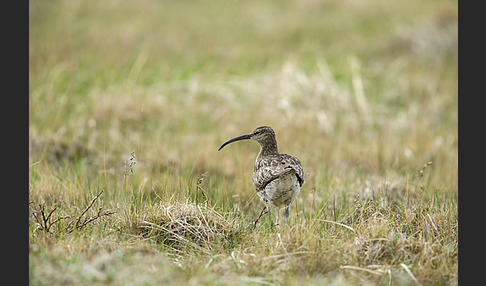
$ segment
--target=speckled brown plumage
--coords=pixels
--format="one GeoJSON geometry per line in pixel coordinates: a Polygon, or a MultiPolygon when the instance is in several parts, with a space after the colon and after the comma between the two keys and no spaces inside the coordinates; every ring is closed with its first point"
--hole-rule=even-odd
{"type": "MultiPolygon", "coordinates": [[[[298,158],[287,154],[283,154],[279,152],[274,130],[268,126],[262,126],[257,128],[251,133],[236,137],[225,142],[219,149],[220,150],[228,144],[239,140],[252,139],[258,142],[261,146],[260,151],[255,161],[253,177],[253,185],[261,200],[265,205],[270,214],[270,205],[275,207],[286,206],[285,217],[288,217],[289,207],[299,193],[300,189],[304,182],[304,171],[298,158]]],[[[263,213],[263,209],[259,217],[255,222],[256,223],[263,213]]]]}
{"type": "Polygon", "coordinates": [[[296,157],[286,154],[271,154],[257,159],[255,163],[253,177],[253,184],[256,191],[260,191],[265,188],[268,183],[273,180],[277,178],[290,170],[295,170],[300,186],[304,183],[304,172],[300,162],[296,157]]]}

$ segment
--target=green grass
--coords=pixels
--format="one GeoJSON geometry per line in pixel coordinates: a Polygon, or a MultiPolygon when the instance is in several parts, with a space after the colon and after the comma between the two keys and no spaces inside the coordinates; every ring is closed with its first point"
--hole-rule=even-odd
{"type": "Polygon", "coordinates": [[[458,274],[458,185],[457,2],[445,1],[372,1],[123,1],[71,1],[29,2],[29,276],[31,285],[154,285],[179,283],[185,285],[320,285],[324,284],[347,285],[456,285],[458,274]],[[276,130],[280,150],[300,158],[307,176],[298,200],[291,206],[289,221],[272,231],[266,219],[254,229],[251,224],[263,207],[253,189],[251,177],[258,146],[256,142],[244,142],[216,151],[225,140],[249,132],[259,125],[270,125],[276,130]],[[102,189],[103,193],[85,213],[84,218],[95,217],[99,211],[116,211],[71,231],[70,221],[77,219],[102,189]],[[60,219],[46,233],[35,218],[42,205],[47,213],[54,209],[50,220],[60,219]]]}

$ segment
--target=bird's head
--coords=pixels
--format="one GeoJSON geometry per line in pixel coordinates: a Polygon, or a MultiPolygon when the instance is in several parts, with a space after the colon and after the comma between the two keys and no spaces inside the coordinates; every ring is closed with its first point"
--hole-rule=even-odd
{"type": "Polygon", "coordinates": [[[250,139],[252,139],[263,145],[267,142],[274,142],[275,140],[275,133],[273,129],[271,127],[267,126],[261,126],[254,129],[251,133],[242,135],[231,139],[222,144],[219,148],[218,151],[222,149],[222,148],[230,143],[241,140],[250,139]]]}

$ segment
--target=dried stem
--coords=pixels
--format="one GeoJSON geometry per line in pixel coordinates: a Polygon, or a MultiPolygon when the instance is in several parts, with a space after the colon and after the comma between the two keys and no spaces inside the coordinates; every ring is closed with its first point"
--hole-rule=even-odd
{"type": "Polygon", "coordinates": [[[82,212],[79,216],[65,216],[59,217],[51,221],[52,214],[58,209],[55,207],[46,214],[45,205],[43,204],[39,204],[39,210],[32,213],[33,216],[36,222],[44,232],[49,233],[52,226],[64,219],[66,219],[74,217],[75,219],[71,220],[64,229],[65,233],[70,233],[74,231],[74,229],[81,229],[89,223],[103,216],[113,215],[117,211],[103,211],[102,213],[102,208],[100,207],[96,215],[88,218],[83,219],[83,218],[90,208],[91,209],[95,202],[101,195],[105,191],[102,189],[98,195],[94,197],[90,203],[82,212]]]}
{"type": "Polygon", "coordinates": [[[204,180],[204,179],[208,173],[206,172],[202,174],[201,174],[197,181],[196,186],[198,190],[200,190],[206,202],[206,204],[209,204],[209,199],[204,188],[201,186],[204,180]]]}
{"type": "Polygon", "coordinates": [[[86,219],[85,220],[81,226],[79,226],[79,221],[80,223],[81,219],[88,210],[92,207],[94,203],[101,195],[104,191],[103,188],[98,195],[94,198],[92,200],[90,204],[88,205],[77,219],[75,224],[75,228],[80,228],[87,224],[86,219]]]}

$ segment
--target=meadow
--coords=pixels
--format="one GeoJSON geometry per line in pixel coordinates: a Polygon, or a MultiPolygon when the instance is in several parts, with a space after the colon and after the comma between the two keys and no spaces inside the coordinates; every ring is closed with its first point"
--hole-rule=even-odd
{"type": "Polygon", "coordinates": [[[458,1],[438,0],[385,1],[379,0],[355,1],[316,0],[288,1],[113,1],[29,1],[29,283],[35,285],[458,285],[458,1]],[[241,141],[217,150],[225,140],[250,132],[261,124],[274,127],[280,151],[300,158],[307,178],[285,224],[275,213],[276,228],[272,229],[265,218],[255,226],[251,225],[263,207],[250,180],[259,146],[255,141],[241,141]]]}

